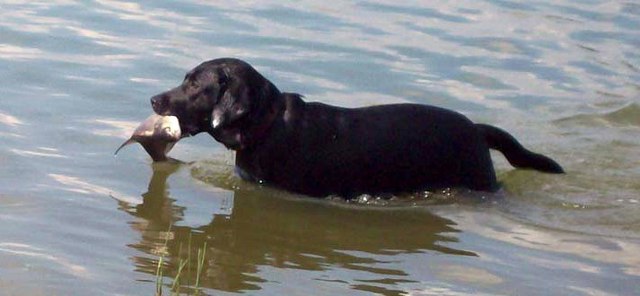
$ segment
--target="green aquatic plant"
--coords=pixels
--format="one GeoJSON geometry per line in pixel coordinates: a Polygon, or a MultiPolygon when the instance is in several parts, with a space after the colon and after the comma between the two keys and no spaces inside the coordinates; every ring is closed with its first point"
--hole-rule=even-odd
{"type": "MultiPolygon", "coordinates": [[[[190,234],[188,243],[187,258],[180,258],[177,271],[169,288],[170,295],[181,295],[180,288],[184,285],[189,285],[188,279],[191,279],[191,236],[190,234]],[[185,269],[187,270],[187,283],[182,282],[185,269]]],[[[207,243],[205,242],[202,248],[198,248],[196,274],[195,283],[193,287],[192,293],[182,295],[200,295],[201,291],[200,284],[200,279],[203,273],[206,254],[207,243]]],[[[159,255],[156,271],[156,296],[162,296],[164,291],[164,265],[165,261],[164,253],[159,255]]],[[[169,238],[169,235],[165,236],[164,249],[166,251],[169,238]]],[[[178,254],[182,254],[183,246],[184,245],[180,244],[178,254]]]]}
{"type": "Polygon", "coordinates": [[[194,295],[199,295],[200,293],[199,281],[201,277],[204,265],[204,263],[206,252],[207,243],[205,242],[203,247],[202,249],[198,249],[198,262],[196,278],[195,288],[196,294],[194,295]]]}
{"type": "Polygon", "coordinates": [[[163,251],[160,255],[158,261],[156,271],[156,296],[162,296],[163,276],[164,252],[167,248],[169,237],[169,235],[168,235],[171,231],[171,226],[170,224],[168,231],[166,232],[165,239],[163,246],[163,251]]]}

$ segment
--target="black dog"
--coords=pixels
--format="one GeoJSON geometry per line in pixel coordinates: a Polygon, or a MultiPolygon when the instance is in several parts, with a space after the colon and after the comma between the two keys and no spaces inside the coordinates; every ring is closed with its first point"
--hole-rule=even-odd
{"type": "Polygon", "coordinates": [[[509,133],[490,125],[475,124],[459,113],[437,107],[414,104],[399,104],[350,109],[318,103],[305,103],[298,94],[281,92],[246,62],[237,59],[225,58],[205,62],[188,72],[182,84],[150,99],[154,110],[157,114],[177,116],[184,136],[207,132],[228,148],[236,151],[236,165],[241,177],[300,193],[318,197],[335,194],[349,198],[362,193],[377,194],[407,192],[448,187],[464,187],[475,190],[496,191],[498,186],[488,148],[500,150],[513,166],[553,173],[563,173],[563,169],[551,158],[525,150],[509,133]]]}

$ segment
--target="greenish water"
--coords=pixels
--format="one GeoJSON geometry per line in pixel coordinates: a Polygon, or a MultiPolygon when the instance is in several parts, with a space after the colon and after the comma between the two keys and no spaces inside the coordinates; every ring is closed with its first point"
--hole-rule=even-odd
{"type": "Polygon", "coordinates": [[[372,295],[640,295],[640,68],[640,5],[632,1],[504,1],[500,0],[398,4],[390,1],[334,2],[307,1],[286,4],[275,1],[241,2],[182,1],[169,3],[153,1],[130,2],[104,0],[93,2],[59,1],[0,1],[0,295],[153,295],[159,256],[164,256],[165,284],[175,279],[180,260],[190,256],[192,262],[181,276],[184,292],[195,286],[195,253],[206,244],[206,257],[200,285],[206,295],[372,295]],[[233,154],[205,135],[184,139],[170,154],[188,164],[153,164],[140,146],[129,147],[113,158],[113,151],[151,111],[148,98],[179,83],[186,71],[204,60],[224,56],[240,57],[250,62],[282,90],[300,92],[309,100],[347,106],[411,102],[437,105],[461,111],[476,121],[490,123],[509,130],[528,147],[557,159],[569,174],[560,176],[513,170],[498,153],[493,158],[504,189],[494,195],[457,191],[405,196],[388,201],[364,198],[350,203],[337,199],[315,200],[244,182],[233,174],[233,154]]]}

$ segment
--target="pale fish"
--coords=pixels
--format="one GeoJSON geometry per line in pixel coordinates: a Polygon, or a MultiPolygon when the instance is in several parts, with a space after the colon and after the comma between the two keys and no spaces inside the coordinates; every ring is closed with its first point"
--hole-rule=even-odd
{"type": "Polygon", "coordinates": [[[125,146],[137,142],[141,144],[154,161],[163,161],[167,160],[167,154],[180,139],[181,137],[181,131],[178,118],[174,116],[163,116],[155,114],[152,114],[139,125],[134,131],[131,137],[118,148],[115,153],[116,154],[125,146]]]}

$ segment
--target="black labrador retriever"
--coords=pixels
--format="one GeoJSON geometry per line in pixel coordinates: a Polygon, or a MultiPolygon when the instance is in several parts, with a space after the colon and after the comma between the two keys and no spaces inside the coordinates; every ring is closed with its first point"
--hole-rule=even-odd
{"type": "Polygon", "coordinates": [[[465,187],[473,190],[494,191],[499,188],[488,149],[500,150],[513,166],[551,173],[563,173],[561,166],[548,157],[527,150],[512,136],[499,128],[484,124],[475,124],[463,115],[443,108],[416,104],[398,104],[356,108],[343,108],[315,102],[305,102],[299,94],[282,92],[246,62],[231,57],[206,61],[187,73],[181,85],[151,98],[152,107],[157,114],[178,116],[183,136],[206,132],[228,148],[236,151],[236,166],[241,177],[299,193],[319,197],[335,194],[348,198],[361,194],[385,194],[453,187],[465,187]]]}

